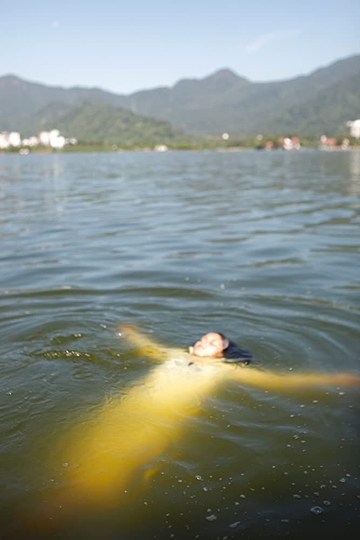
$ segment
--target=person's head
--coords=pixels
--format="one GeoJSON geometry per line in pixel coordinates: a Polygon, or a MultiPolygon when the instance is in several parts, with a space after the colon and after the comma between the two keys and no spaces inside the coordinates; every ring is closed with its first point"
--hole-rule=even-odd
{"type": "Polygon", "coordinates": [[[201,337],[194,345],[192,349],[192,353],[196,356],[203,357],[209,357],[218,358],[223,357],[223,352],[229,345],[229,341],[223,334],[215,332],[210,332],[201,337]]]}

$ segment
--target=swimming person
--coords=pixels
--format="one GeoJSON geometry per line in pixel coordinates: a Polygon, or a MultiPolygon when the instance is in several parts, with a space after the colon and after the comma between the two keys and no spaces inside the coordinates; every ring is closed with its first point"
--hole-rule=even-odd
{"type": "Polygon", "coordinates": [[[220,384],[226,381],[237,381],[243,385],[284,392],[290,392],[296,389],[313,387],[360,386],[360,376],[348,373],[298,373],[263,370],[251,365],[252,358],[249,352],[241,349],[221,333],[213,332],[204,335],[188,350],[165,347],[138,331],[135,326],[123,325],[119,327],[119,335],[124,337],[140,353],[160,363],[139,383],[129,389],[125,396],[118,396],[106,402],[90,421],[82,422],[72,437],[64,456],[67,466],[64,470],[66,484],[64,488],[67,492],[46,507],[52,518],[57,513],[59,519],[94,508],[109,508],[120,505],[133,478],[145,478],[153,473],[154,465],[178,438],[184,425],[195,415],[204,399],[220,384]]]}
{"type": "Polygon", "coordinates": [[[238,369],[248,364],[253,360],[250,352],[239,348],[235,343],[231,341],[222,334],[217,332],[211,332],[202,336],[187,352],[182,349],[167,348],[157,343],[138,331],[134,325],[120,325],[118,334],[125,337],[141,354],[158,361],[166,361],[164,367],[159,371],[163,371],[170,367],[194,367],[192,371],[201,372],[208,384],[216,385],[227,380],[233,380],[249,385],[267,389],[274,389],[286,392],[294,388],[318,387],[339,385],[354,386],[360,385],[360,377],[355,374],[338,372],[334,373],[316,373],[310,372],[300,373],[273,371],[255,368],[247,369],[238,369]]]}

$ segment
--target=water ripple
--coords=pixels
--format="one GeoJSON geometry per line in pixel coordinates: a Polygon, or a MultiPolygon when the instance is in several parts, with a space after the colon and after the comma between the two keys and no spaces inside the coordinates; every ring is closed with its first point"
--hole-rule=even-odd
{"type": "MultiPolygon", "coordinates": [[[[67,488],[64,470],[67,438],[86,425],[109,402],[118,400],[154,369],[154,363],[125,346],[115,331],[119,322],[132,322],[170,346],[187,347],[207,330],[221,331],[252,351],[257,365],[266,369],[327,372],[359,370],[359,222],[360,168],[359,153],[210,152],[128,153],[104,154],[0,155],[1,322],[0,441],[2,477],[6,489],[0,497],[0,517],[10,516],[9,505],[32,508],[34,499],[46,489],[67,488]]],[[[243,530],[257,538],[263,536],[301,538],[307,534],[333,535],[333,531],[349,531],[359,512],[358,454],[358,397],[354,389],[304,389],[288,394],[231,383],[220,386],[192,414],[183,416],[181,436],[175,439],[169,425],[169,446],[157,459],[135,474],[126,494],[130,500],[92,529],[102,537],[147,538],[149,519],[159,536],[222,538],[243,530]],[[321,506],[321,530],[311,509],[321,506]],[[136,508],[137,520],[128,518],[136,508]]],[[[79,529],[67,531],[69,538],[78,538],[79,529]]]]}

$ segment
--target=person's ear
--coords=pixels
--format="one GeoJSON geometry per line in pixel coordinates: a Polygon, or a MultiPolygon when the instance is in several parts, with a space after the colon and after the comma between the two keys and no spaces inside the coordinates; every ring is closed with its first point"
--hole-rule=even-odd
{"type": "Polygon", "coordinates": [[[229,343],[229,339],[225,338],[223,340],[223,350],[224,350],[228,347],[230,342],[229,343]]]}

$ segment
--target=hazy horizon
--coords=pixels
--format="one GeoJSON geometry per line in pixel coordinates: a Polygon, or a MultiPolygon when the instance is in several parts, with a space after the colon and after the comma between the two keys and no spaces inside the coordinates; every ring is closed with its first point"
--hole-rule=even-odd
{"type": "Polygon", "coordinates": [[[75,4],[67,0],[58,5],[39,0],[36,7],[21,0],[14,5],[8,5],[0,21],[0,45],[5,52],[0,59],[0,74],[14,74],[25,79],[53,86],[71,87],[76,86],[104,88],[115,93],[128,94],[142,89],[171,86],[183,78],[202,78],[223,68],[228,68],[253,82],[280,81],[310,73],[339,59],[360,53],[357,24],[360,16],[360,5],[353,0],[339,6],[338,2],[322,0],[314,4],[308,0],[290,7],[283,1],[278,2],[275,7],[261,0],[254,6],[231,3],[224,7],[211,0],[194,4],[185,1],[180,5],[170,6],[164,0],[160,0],[150,5],[143,0],[139,0],[133,5],[116,5],[106,0],[100,5],[89,8],[81,0],[75,4]]]}
{"type": "Polygon", "coordinates": [[[5,77],[14,77],[25,81],[29,83],[43,85],[49,87],[60,87],[65,89],[78,88],[97,88],[111,93],[129,95],[138,91],[143,91],[161,88],[164,87],[172,88],[181,81],[188,80],[199,80],[210,77],[221,71],[228,71],[232,72],[238,77],[247,79],[250,83],[263,83],[280,82],[297,78],[303,76],[307,76],[319,70],[320,69],[329,67],[339,61],[345,60],[360,55],[360,53],[341,58],[337,58],[325,65],[320,65],[316,67],[309,72],[305,73],[300,73],[287,79],[274,79],[255,81],[243,76],[243,74],[237,72],[229,66],[220,67],[212,72],[200,77],[189,77],[185,75],[171,84],[169,85],[165,85],[145,86],[131,92],[118,92],[96,84],[92,86],[88,86],[80,84],[66,85],[50,83],[25,77],[18,73],[8,73],[0,74],[0,78],[5,77]]]}

